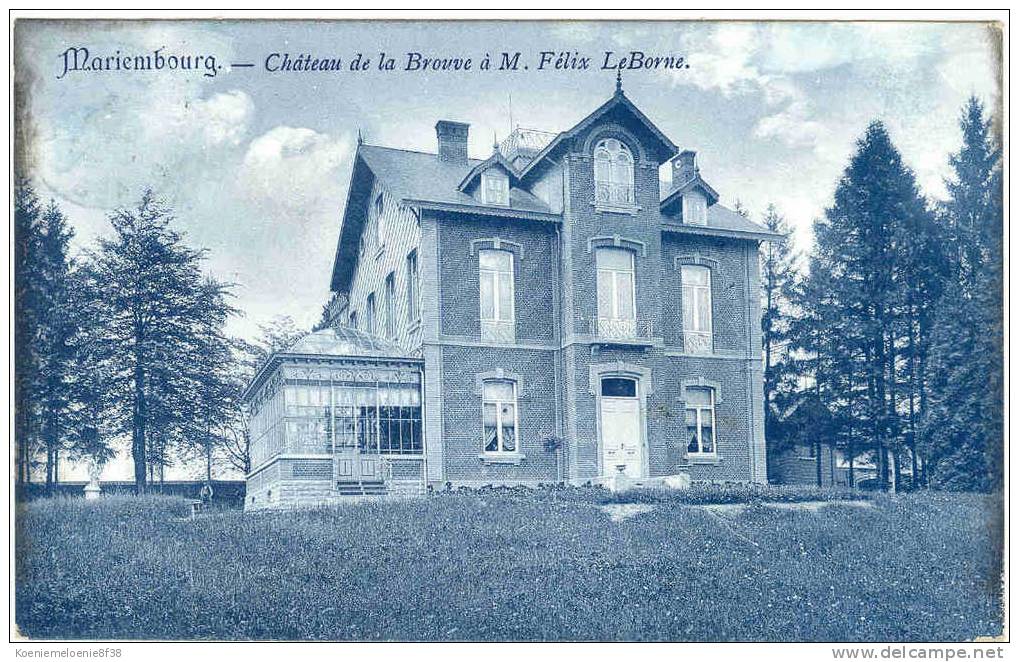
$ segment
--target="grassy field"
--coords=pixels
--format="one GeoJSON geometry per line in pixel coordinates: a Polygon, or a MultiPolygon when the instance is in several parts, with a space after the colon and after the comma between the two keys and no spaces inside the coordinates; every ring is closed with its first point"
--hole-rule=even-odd
{"type": "Polygon", "coordinates": [[[413,502],[363,504],[303,512],[244,514],[234,511],[210,514],[193,521],[181,520],[183,501],[167,498],[108,497],[98,502],[42,500],[20,507],[16,545],[16,621],[22,633],[33,638],[377,640],[960,640],[1001,633],[992,500],[982,496],[925,494],[876,499],[869,509],[835,504],[816,512],[771,508],[754,499],[742,512],[718,513],[648,494],[631,496],[654,510],[612,523],[599,502],[628,500],[591,490],[537,494],[448,494],[413,502]]]}

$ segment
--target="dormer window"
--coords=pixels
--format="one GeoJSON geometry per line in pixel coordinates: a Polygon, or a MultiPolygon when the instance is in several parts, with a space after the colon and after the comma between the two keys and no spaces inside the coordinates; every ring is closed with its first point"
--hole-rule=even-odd
{"type": "Polygon", "coordinates": [[[484,204],[506,206],[509,204],[509,180],[507,176],[499,171],[491,170],[482,173],[482,201],[484,204]]]}
{"type": "Polygon", "coordinates": [[[618,139],[604,139],[595,146],[594,154],[595,202],[600,205],[630,207],[634,206],[634,160],[629,148],[618,139]]]}
{"type": "Polygon", "coordinates": [[[705,226],[707,223],[707,201],[703,193],[697,190],[691,190],[683,195],[682,206],[682,216],[684,224],[705,226]]]}

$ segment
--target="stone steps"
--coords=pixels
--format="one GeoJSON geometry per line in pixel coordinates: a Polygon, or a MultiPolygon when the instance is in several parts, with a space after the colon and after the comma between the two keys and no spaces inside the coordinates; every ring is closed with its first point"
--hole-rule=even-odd
{"type": "Polygon", "coordinates": [[[344,496],[367,496],[374,495],[379,496],[387,494],[386,484],[382,481],[352,481],[348,482],[337,482],[337,493],[344,496]]]}

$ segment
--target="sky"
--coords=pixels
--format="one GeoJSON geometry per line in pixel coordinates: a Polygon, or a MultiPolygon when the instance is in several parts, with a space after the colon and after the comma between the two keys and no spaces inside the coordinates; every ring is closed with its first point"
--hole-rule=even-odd
{"type": "Polygon", "coordinates": [[[935,199],[944,196],[949,154],[959,147],[958,115],[968,96],[975,95],[992,109],[1000,105],[995,34],[984,25],[939,23],[501,22],[470,23],[257,21],[96,22],[82,21],[18,22],[15,37],[16,79],[25,89],[29,174],[43,195],[55,199],[69,215],[80,251],[111,230],[106,216],[115,208],[130,207],[148,185],[169,203],[190,244],[208,249],[207,270],[234,285],[235,305],[243,314],[230,322],[230,332],[250,338],[275,315],[288,315],[306,327],[317,321],[325,300],[358,131],[368,143],[434,152],[434,123],[441,118],[470,122],[470,155],[485,158],[514,125],[554,131],[566,130],[612,95],[615,73],[599,69],[605,51],[683,56],[689,69],[624,71],[622,84],[628,96],[679,148],[697,150],[701,172],[730,207],[738,198],[758,221],[769,203],[774,203],[793,228],[796,247],[809,249],[811,221],[826,207],[856,141],[871,120],[883,120],[925,194],[935,199]],[[122,54],[213,55],[219,68],[211,78],[198,71],[71,71],[61,77],[66,49],[85,46],[92,56],[122,54]],[[269,72],[263,64],[271,53],[342,59],[339,72],[269,72]],[[401,71],[409,50],[430,57],[471,57],[472,71],[401,71]],[[591,56],[591,70],[536,70],[540,50],[591,56]],[[479,71],[481,57],[519,51],[528,71],[479,71]],[[352,72],[346,66],[357,52],[372,60],[369,70],[352,72]],[[380,50],[397,58],[395,72],[376,69],[380,50]]]}

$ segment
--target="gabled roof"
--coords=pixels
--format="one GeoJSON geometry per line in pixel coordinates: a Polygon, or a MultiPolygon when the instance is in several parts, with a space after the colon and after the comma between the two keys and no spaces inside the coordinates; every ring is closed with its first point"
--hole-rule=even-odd
{"type": "Polygon", "coordinates": [[[665,161],[675,155],[679,148],[666,136],[631,102],[621,90],[617,89],[613,96],[572,128],[559,134],[520,172],[520,180],[524,179],[533,171],[565,141],[585,131],[607,113],[620,107],[630,112],[638,121],[655,138],[656,146],[660,149],[661,161],[665,161]]]}
{"type": "MultiPolygon", "coordinates": [[[[471,159],[460,163],[441,160],[434,154],[367,145],[360,145],[358,154],[373,174],[382,181],[393,196],[402,202],[428,202],[452,205],[487,207],[507,211],[505,207],[484,205],[478,200],[460,190],[459,186],[467,174],[486,161],[471,159]]],[[[512,188],[510,194],[510,209],[551,214],[548,206],[529,192],[512,188]]]]}
{"type": "Polygon", "coordinates": [[[699,189],[704,193],[707,198],[707,203],[709,207],[715,205],[721,196],[697,173],[685,182],[673,188],[661,201],[660,205],[662,210],[666,211],[675,204],[680,201],[683,195],[693,189],[699,189]]]}
{"type": "Polygon", "coordinates": [[[489,158],[479,163],[467,173],[457,188],[462,192],[467,192],[475,180],[485,171],[493,167],[502,167],[510,177],[511,185],[517,181],[516,170],[509,162],[499,151],[495,151],[489,158]]]}
{"type": "Polygon", "coordinates": [[[780,241],[784,239],[782,235],[772,232],[765,227],[751,221],[745,217],[719,204],[714,204],[707,209],[707,225],[702,226],[685,224],[672,220],[667,216],[662,217],[662,230],[679,233],[729,237],[773,241],[780,241]]]}
{"type": "Polygon", "coordinates": [[[387,192],[400,203],[417,207],[483,215],[499,215],[545,221],[556,221],[560,215],[552,213],[546,204],[529,192],[514,187],[510,189],[509,206],[486,205],[459,189],[460,184],[469,173],[487,161],[472,159],[462,162],[443,161],[435,154],[361,144],[356,150],[335,256],[331,280],[331,291],[345,291],[353,272],[353,268],[372,185],[376,178],[382,182],[387,192]]]}

